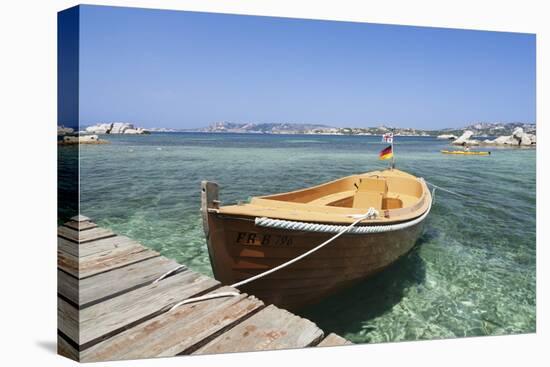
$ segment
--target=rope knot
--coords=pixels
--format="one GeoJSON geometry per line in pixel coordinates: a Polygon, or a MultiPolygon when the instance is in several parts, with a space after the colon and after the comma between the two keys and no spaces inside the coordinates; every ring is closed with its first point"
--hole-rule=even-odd
{"type": "Polygon", "coordinates": [[[376,208],[370,207],[365,215],[365,219],[374,219],[378,217],[379,216],[379,212],[375,209],[376,208]]]}

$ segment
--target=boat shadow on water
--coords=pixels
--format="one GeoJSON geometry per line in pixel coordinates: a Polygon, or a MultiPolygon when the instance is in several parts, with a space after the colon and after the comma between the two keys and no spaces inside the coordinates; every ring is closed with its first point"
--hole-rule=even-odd
{"type": "Polygon", "coordinates": [[[363,333],[369,333],[369,327],[364,327],[367,322],[385,314],[401,301],[408,288],[425,283],[426,269],[425,264],[419,253],[421,246],[437,236],[436,231],[431,228],[426,228],[425,232],[417,241],[411,251],[396,261],[386,269],[370,278],[333,295],[314,305],[309,306],[299,311],[299,314],[315,322],[327,333],[334,332],[341,335],[363,333]]]}

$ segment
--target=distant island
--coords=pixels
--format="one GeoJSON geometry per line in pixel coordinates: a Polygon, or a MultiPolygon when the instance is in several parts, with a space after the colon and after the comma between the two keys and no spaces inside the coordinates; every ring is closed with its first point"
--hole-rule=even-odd
{"type": "MultiPolygon", "coordinates": [[[[510,123],[492,122],[485,122],[475,123],[459,128],[427,129],[393,127],[386,125],[382,125],[374,127],[335,127],[321,124],[301,123],[238,123],[225,121],[213,123],[206,128],[183,129],[160,127],[144,128],[136,127],[132,124],[119,122],[109,123],[100,123],[86,127],[80,134],[137,134],[160,133],[189,132],[216,133],[265,134],[300,134],[323,135],[366,135],[379,136],[392,131],[395,136],[416,136],[437,137],[441,139],[455,140],[467,131],[472,133],[467,137],[485,138],[503,136],[511,136],[520,127],[525,134],[536,135],[536,125],[532,123],[514,122],[510,123]]],[[[58,130],[58,135],[69,135],[77,133],[71,129],[59,125],[58,130]]]]}
{"type": "MultiPolygon", "coordinates": [[[[285,123],[248,123],[216,122],[205,128],[180,131],[189,131],[213,133],[239,133],[262,134],[307,134],[330,135],[382,135],[388,132],[392,132],[397,136],[425,136],[440,137],[444,139],[453,139],[461,135],[464,131],[468,130],[473,132],[473,136],[480,137],[489,137],[506,135],[510,135],[519,127],[523,129],[526,133],[536,134],[536,125],[531,123],[514,122],[512,123],[501,123],[497,122],[491,123],[484,122],[471,124],[462,128],[448,128],[433,130],[428,130],[412,128],[401,128],[382,125],[375,127],[335,127],[317,124],[285,123]]],[[[155,131],[153,128],[149,131],[155,131]]]]}

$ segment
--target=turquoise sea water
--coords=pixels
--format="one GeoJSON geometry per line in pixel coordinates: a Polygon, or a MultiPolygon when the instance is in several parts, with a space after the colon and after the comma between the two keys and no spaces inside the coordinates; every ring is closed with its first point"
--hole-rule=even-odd
{"type": "MultiPolygon", "coordinates": [[[[381,274],[300,312],[328,332],[333,331],[355,342],[378,342],[535,332],[535,149],[493,149],[490,157],[467,157],[443,155],[438,150],[448,148],[447,142],[429,138],[398,138],[395,146],[398,168],[422,177],[433,183],[465,195],[464,199],[440,191],[436,193],[435,205],[428,218],[424,234],[410,253],[381,274]]],[[[98,224],[130,237],[202,273],[211,275],[200,215],[200,181],[206,179],[220,183],[222,201],[229,204],[253,196],[298,189],[348,175],[385,167],[386,163],[377,160],[377,152],[384,147],[379,137],[351,136],[258,135],[178,133],[143,136],[108,136],[111,145],[81,145],[81,213],[94,219],[98,224]]]]}

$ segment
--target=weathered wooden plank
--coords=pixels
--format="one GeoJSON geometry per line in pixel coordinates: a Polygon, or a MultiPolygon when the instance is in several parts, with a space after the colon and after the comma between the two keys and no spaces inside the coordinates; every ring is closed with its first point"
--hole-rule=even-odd
{"type": "MultiPolygon", "coordinates": [[[[190,304],[183,305],[172,311],[164,313],[158,316],[91,347],[83,352],[81,356],[83,362],[99,361],[108,359],[112,360],[146,358],[177,355],[214,336],[238,322],[263,306],[262,302],[253,297],[248,297],[245,293],[238,296],[212,299],[190,304]]],[[[213,292],[237,291],[233,288],[224,287],[213,292]]]]}
{"type": "Polygon", "coordinates": [[[270,305],[262,310],[197,350],[192,354],[204,354],[253,351],[298,348],[306,347],[317,344],[323,338],[323,331],[316,326],[313,322],[296,316],[285,310],[270,305]]]}
{"type": "Polygon", "coordinates": [[[57,341],[57,351],[59,355],[63,356],[76,361],[79,361],[80,355],[79,357],[79,352],[62,337],[58,334],[57,341]]]}
{"type": "Polygon", "coordinates": [[[72,255],[58,248],[57,255],[57,260],[58,268],[61,269],[77,278],[79,277],[79,260],[78,256],[72,255]]]}
{"type": "Polygon", "coordinates": [[[79,332],[79,319],[80,314],[78,310],[73,306],[67,302],[62,299],[58,297],[57,309],[58,317],[58,330],[59,330],[77,344],[79,344],[80,337],[79,332]]]}
{"type": "Polygon", "coordinates": [[[84,220],[86,221],[70,221],[63,224],[68,227],[76,230],[81,231],[97,227],[97,224],[94,223],[88,220],[84,220]]]}
{"type": "MultiPolygon", "coordinates": [[[[112,270],[147,259],[159,256],[158,252],[146,248],[136,242],[129,240],[125,242],[119,242],[115,245],[110,244],[111,249],[93,253],[87,256],[79,257],[65,251],[64,246],[58,247],[58,267],[68,273],[80,279],[92,276],[101,273],[112,270]]],[[[81,254],[84,251],[79,250],[81,254]]]]}
{"type": "Polygon", "coordinates": [[[137,242],[125,236],[116,235],[116,236],[97,240],[84,243],[79,245],[79,257],[83,258],[84,257],[111,250],[114,250],[132,245],[137,245],[142,246],[137,242]]]}
{"type": "Polygon", "coordinates": [[[106,338],[114,335],[128,328],[155,316],[165,311],[172,305],[179,301],[193,296],[197,294],[207,292],[220,284],[213,279],[191,271],[184,271],[154,284],[148,285],[86,308],[80,311],[80,341],[81,351],[106,338]]]}
{"type": "Polygon", "coordinates": [[[134,245],[114,250],[100,253],[95,255],[82,258],[79,264],[79,278],[82,279],[104,272],[112,270],[141,261],[147,259],[159,256],[158,252],[147,249],[140,245],[134,245]]]}
{"type": "Polygon", "coordinates": [[[345,345],[349,345],[353,344],[352,342],[334,333],[331,333],[321,341],[317,346],[317,347],[338,346],[345,345]]]}
{"type": "MultiPolygon", "coordinates": [[[[84,279],[79,282],[79,304],[81,308],[87,307],[94,303],[131,291],[137,288],[151,283],[167,272],[179,266],[177,262],[162,256],[158,256],[129,265],[84,279]]],[[[181,271],[185,270],[182,267],[181,271]]]]}
{"type": "Polygon", "coordinates": [[[108,237],[115,236],[113,232],[108,229],[103,228],[99,227],[94,228],[83,231],[79,231],[69,227],[65,226],[59,226],[58,229],[58,236],[60,236],[78,243],[82,243],[108,237]]]}
{"type": "Polygon", "coordinates": [[[70,220],[73,221],[81,222],[82,221],[88,221],[91,219],[81,214],[78,214],[78,215],[71,217],[70,220]]]}
{"type": "Polygon", "coordinates": [[[78,257],[79,255],[79,247],[80,245],[72,241],[66,239],[62,237],[58,237],[58,249],[64,252],[65,253],[78,257]]]}
{"type": "Polygon", "coordinates": [[[79,303],[79,293],[80,283],[77,278],[66,273],[58,269],[57,271],[57,275],[58,293],[60,294],[72,302],[78,305],[79,303]]]}
{"type": "Polygon", "coordinates": [[[263,303],[255,297],[242,294],[238,296],[212,299],[181,306],[172,311],[168,311],[172,305],[184,299],[209,292],[237,291],[228,287],[218,288],[220,283],[213,279],[188,270],[181,271],[153,284],[154,280],[178,266],[175,261],[168,259],[128,238],[98,227],[86,218],[67,223],[59,228],[58,257],[58,328],[58,353],[69,358],[88,362],[93,361],[170,356],[182,354],[199,354],[297,348],[316,345],[321,346],[346,345],[352,343],[333,333],[323,339],[323,332],[314,323],[271,305],[264,308],[263,303]]]}
{"type": "Polygon", "coordinates": [[[58,227],[58,236],[71,240],[78,243],[80,240],[79,233],[80,232],[72,228],[67,227],[64,225],[58,227]]]}

